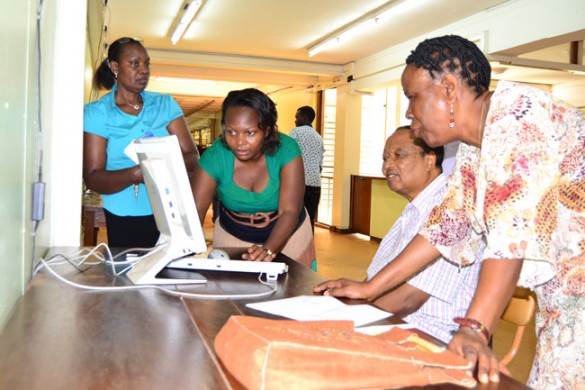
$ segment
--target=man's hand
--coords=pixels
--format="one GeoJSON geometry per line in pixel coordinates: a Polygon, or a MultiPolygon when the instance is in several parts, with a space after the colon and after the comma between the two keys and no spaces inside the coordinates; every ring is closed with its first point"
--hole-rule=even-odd
{"type": "Polygon", "coordinates": [[[346,279],[339,279],[322,283],[314,287],[313,291],[316,293],[323,293],[321,294],[337,297],[344,297],[354,299],[365,299],[370,300],[374,298],[370,294],[370,286],[369,282],[359,282],[346,279]]]}
{"type": "Polygon", "coordinates": [[[497,358],[487,344],[484,336],[474,330],[467,328],[461,328],[454,336],[449,344],[448,349],[452,352],[463,357],[471,362],[477,370],[477,379],[482,383],[495,382],[499,382],[499,373],[502,372],[507,375],[511,375],[508,370],[497,358]]]}

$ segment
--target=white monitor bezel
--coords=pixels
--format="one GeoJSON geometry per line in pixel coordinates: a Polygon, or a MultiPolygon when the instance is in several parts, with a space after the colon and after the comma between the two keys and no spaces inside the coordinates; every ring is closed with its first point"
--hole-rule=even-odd
{"type": "Polygon", "coordinates": [[[157,246],[146,254],[140,257],[138,262],[128,271],[127,276],[136,285],[153,284],[189,284],[206,282],[205,278],[200,275],[193,275],[193,279],[179,279],[157,278],[157,274],[172,261],[185,256],[206,252],[207,247],[189,181],[177,136],[168,136],[135,140],[134,144],[143,174],[145,184],[160,235],[157,246]]]}

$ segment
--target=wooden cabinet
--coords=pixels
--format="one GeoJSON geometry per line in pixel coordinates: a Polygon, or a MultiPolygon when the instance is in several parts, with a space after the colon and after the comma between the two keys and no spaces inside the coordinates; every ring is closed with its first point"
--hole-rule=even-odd
{"type": "Polygon", "coordinates": [[[359,233],[370,236],[371,238],[382,239],[400,215],[407,203],[406,199],[389,189],[384,178],[352,175],[351,180],[350,223],[349,230],[353,233],[359,233]]]}
{"type": "Polygon", "coordinates": [[[354,233],[359,233],[370,236],[371,206],[371,199],[372,177],[353,175],[351,177],[351,191],[350,214],[350,230],[354,233]]]}

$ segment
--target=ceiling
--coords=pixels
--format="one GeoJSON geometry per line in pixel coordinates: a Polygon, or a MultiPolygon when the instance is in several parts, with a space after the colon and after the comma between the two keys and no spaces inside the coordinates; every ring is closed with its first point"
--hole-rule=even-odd
{"type": "MultiPolygon", "coordinates": [[[[343,65],[375,53],[489,8],[505,3],[510,0],[361,0],[204,0],[193,22],[176,45],[171,45],[170,36],[189,0],[108,0],[102,17],[92,14],[97,8],[91,6],[91,2],[103,4],[103,0],[90,0],[88,23],[105,23],[108,32],[101,39],[109,43],[122,36],[140,37],[151,55],[151,76],[149,90],[169,92],[178,100],[191,126],[199,119],[209,117],[219,110],[223,98],[230,90],[248,87],[256,87],[269,94],[303,89],[322,83],[330,83],[341,75],[343,65]],[[341,43],[333,50],[324,51],[312,57],[307,56],[307,48],[354,20],[390,5],[400,9],[400,16],[341,43]],[[406,7],[414,4],[418,7],[406,7]]],[[[504,52],[500,64],[494,68],[494,79],[508,78],[518,81],[546,84],[565,82],[576,76],[570,73],[506,65],[504,52]]],[[[555,41],[555,47],[535,53],[535,59],[567,56],[567,45],[555,41]]]]}

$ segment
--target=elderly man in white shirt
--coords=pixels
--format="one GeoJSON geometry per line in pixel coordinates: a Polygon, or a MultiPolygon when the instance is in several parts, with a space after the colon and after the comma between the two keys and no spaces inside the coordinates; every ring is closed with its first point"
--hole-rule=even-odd
{"type": "MultiPolygon", "coordinates": [[[[444,152],[443,147],[431,148],[420,139],[415,138],[409,126],[397,129],[387,140],[384,151],[382,171],[391,190],[406,198],[409,202],[400,216],[384,238],[367,272],[369,280],[401,252],[425,223],[433,207],[441,202],[446,190],[447,179],[441,168],[444,152]]],[[[464,317],[476,288],[480,266],[479,261],[468,267],[461,267],[441,257],[407,282],[379,297],[374,304],[390,312],[403,317],[406,321],[427,332],[444,342],[448,343],[459,326],[452,319],[456,317],[464,317]]]]}

